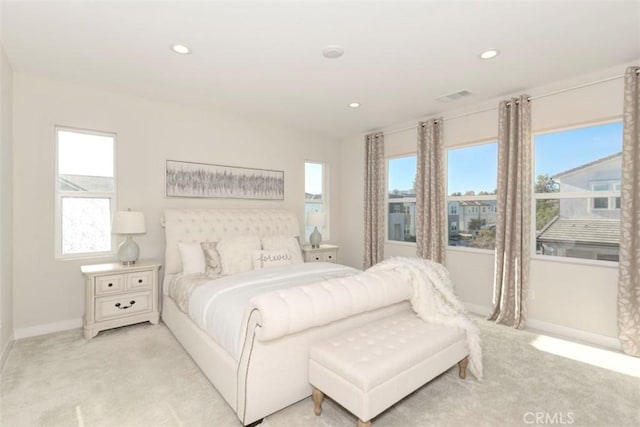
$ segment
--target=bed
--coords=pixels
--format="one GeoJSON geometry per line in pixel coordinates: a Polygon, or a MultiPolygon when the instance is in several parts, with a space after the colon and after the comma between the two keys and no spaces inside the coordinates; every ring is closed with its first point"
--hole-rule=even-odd
{"type": "MultiPolygon", "coordinates": [[[[378,281],[375,290],[364,283],[351,290],[341,285],[343,278],[359,271],[335,264],[309,263],[304,265],[278,266],[268,269],[268,278],[261,282],[253,272],[245,272],[208,282],[207,286],[228,289],[230,283],[257,281],[271,290],[251,296],[251,304],[239,314],[216,296],[213,303],[201,304],[219,308],[208,320],[214,327],[222,321],[216,314],[225,310],[242,320],[230,340],[212,338],[206,322],[192,315],[190,306],[187,312],[170,295],[169,286],[179,278],[183,270],[180,246],[185,242],[219,242],[241,236],[256,236],[261,239],[271,236],[300,236],[301,230],[296,215],[289,211],[273,209],[171,209],[164,212],[165,241],[165,275],[163,285],[162,320],[234,411],[242,424],[249,425],[268,415],[311,395],[312,389],[308,382],[308,351],[311,344],[340,332],[398,313],[412,310],[407,297],[412,293],[406,286],[390,278],[378,281]],[[324,285],[286,289],[274,284],[276,276],[295,277],[308,285],[315,271],[324,285]]],[[[192,301],[204,301],[203,297],[192,301]]],[[[230,335],[228,328],[223,334],[230,335]]]]}

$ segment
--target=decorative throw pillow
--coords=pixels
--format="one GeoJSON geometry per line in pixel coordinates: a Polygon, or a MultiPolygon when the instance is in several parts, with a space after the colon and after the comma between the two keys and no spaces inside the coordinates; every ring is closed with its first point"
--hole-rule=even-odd
{"type": "Polygon", "coordinates": [[[222,270],[221,266],[221,262],[219,253],[216,247],[218,242],[201,242],[201,247],[205,257],[206,269],[207,275],[212,276],[220,275],[222,270]]]}
{"type": "Polygon", "coordinates": [[[292,264],[299,264],[304,262],[303,260],[299,242],[297,238],[284,235],[278,236],[266,236],[262,238],[262,249],[266,250],[287,249],[292,259],[292,264]]]}
{"type": "Polygon", "coordinates": [[[206,267],[204,254],[199,242],[179,242],[178,245],[182,261],[182,271],[187,274],[196,273],[204,273],[206,267]]]}
{"type": "Polygon", "coordinates": [[[254,269],[260,269],[283,265],[288,265],[292,264],[292,257],[287,249],[279,249],[277,250],[268,250],[254,251],[252,259],[254,269]]]}
{"type": "Polygon", "coordinates": [[[259,238],[255,236],[240,236],[221,240],[217,245],[217,249],[220,256],[222,274],[227,275],[239,273],[252,270],[252,255],[254,251],[259,251],[261,247],[259,238]]]}

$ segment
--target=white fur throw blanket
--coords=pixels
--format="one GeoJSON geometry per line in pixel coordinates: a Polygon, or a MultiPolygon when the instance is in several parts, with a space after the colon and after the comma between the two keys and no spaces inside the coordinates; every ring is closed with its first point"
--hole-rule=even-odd
{"type": "Polygon", "coordinates": [[[454,292],[448,270],[442,265],[429,260],[417,258],[410,258],[394,257],[381,262],[369,268],[367,272],[375,272],[393,270],[402,275],[411,283],[413,294],[410,301],[413,309],[421,319],[428,322],[457,327],[465,329],[470,353],[469,358],[469,370],[480,382],[483,377],[482,354],[480,332],[475,324],[468,316],[464,307],[454,292]]]}

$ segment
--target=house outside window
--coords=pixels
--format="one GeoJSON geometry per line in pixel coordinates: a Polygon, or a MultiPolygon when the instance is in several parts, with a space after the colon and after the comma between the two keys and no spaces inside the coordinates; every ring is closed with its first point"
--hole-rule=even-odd
{"type": "Polygon", "coordinates": [[[56,127],[55,131],[56,141],[56,172],[55,186],[56,202],[55,217],[56,225],[55,254],[57,259],[108,255],[114,253],[114,243],[111,232],[111,220],[115,207],[115,154],[116,138],[115,134],[56,127]]]}
{"type": "Polygon", "coordinates": [[[495,246],[495,227],[497,215],[496,205],[497,169],[497,142],[491,142],[456,148],[447,149],[447,164],[448,186],[447,194],[448,216],[448,245],[451,246],[493,250],[495,246]]]}
{"type": "Polygon", "coordinates": [[[325,163],[319,162],[307,161],[305,164],[305,214],[304,218],[305,224],[305,239],[304,243],[309,241],[309,237],[313,231],[315,227],[306,226],[307,213],[317,211],[326,213],[326,221],[325,226],[319,227],[319,231],[322,235],[323,240],[329,240],[329,201],[327,189],[327,168],[325,163]]]}
{"type": "Polygon", "coordinates": [[[620,211],[622,123],[620,121],[534,135],[535,165],[534,196],[536,254],[543,256],[565,257],[594,260],[617,261],[619,256],[620,226],[620,211]]]}
{"type": "Polygon", "coordinates": [[[415,183],[417,167],[416,155],[409,155],[407,156],[395,157],[387,159],[387,240],[401,242],[416,242],[416,200],[415,183]]]}

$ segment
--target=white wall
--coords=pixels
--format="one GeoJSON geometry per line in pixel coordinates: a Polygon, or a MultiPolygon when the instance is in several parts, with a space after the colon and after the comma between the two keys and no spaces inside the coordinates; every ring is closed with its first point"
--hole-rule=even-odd
{"type": "Polygon", "coordinates": [[[6,351],[13,339],[13,247],[12,243],[13,237],[13,194],[12,187],[13,153],[13,136],[12,132],[13,126],[12,111],[13,95],[13,71],[1,43],[0,44],[0,368],[8,352],[6,351]]]}
{"type": "MultiPolygon", "coordinates": [[[[617,271],[616,265],[595,265],[539,259],[534,259],[531,264],[530,285],[534,298],[528,301],[529,325],[561,333],[570,333],[579,338],[616,347],[617,326],[616,321],[617,271]]],[[[534,133],[621,117],[623,101],[623,79],[619,78],[610,81],[532,100],[532,128],[534,133]]],[[[364,134],[344,141],[341,147],[343,161],[342,172],[345,182],[342,191],[342,234],[339,241],[344,260],[351,266],[361,267],[363,254],[363,203],[362,199],[364,150],[364,134]]],[[[447,251],[447,263],[459,295],[468,306],[484,315],[492,307],[492,294],[494,253],[452,248],[447,251]]],[[[444,132],[445,146],[450,147],[497,139],[497,108],[491,110],[447,120],[466,111],[458,111],[445,115],[444,132]]],[[[416,152],[416,122],[400,124],[385,130],[410,129],[385,135],[385,153],[389,156],[416,152]]],[[[618,67],[597,71],[577,78],[523,91],[533,97],[623,74],[628,63],[618,67]]],[[[386,243],[385,256],[415,256],[415,245],[403,243],[386,243]]],[[[466,112],[480,111],[498,104],[498,99],[469,108],[466,112]]]]}
{"type": "MultiPolygon", "coordinates": [[[[24,75],[16,73],[14,80],[14,144],[15,297],[15,334],[20,337],[79,326],[83,310],[83,280],[79,270],[82,264],[104,262],[108,259],[54,260],[54,126],[59,125],[117,133],[117,194],[118,208],[144,211],[147,219],[147,234],[135,238],[140,245],[141,257],[163,259],[164,239],[160,221],[161,212],[168,207],[267,207],[291,209],[298,213],[302,225],[304,208],[304,160],[328,161],[330,172],[331,198],[338,199],[340,184],[339,150],[335,141],[262,123],[254,118],[246,119],[182,107],[24,75]],[[281,170],[285,171],[285,200],[268,202],[218,199],[164,199],[164,163],[166,159],[281,170]]],[[[340,221],[333,220],[331,236],[340,236],[340,221]]],[[[337,203],[332,203],[332,218],[338,218],[337,203]]]]}

